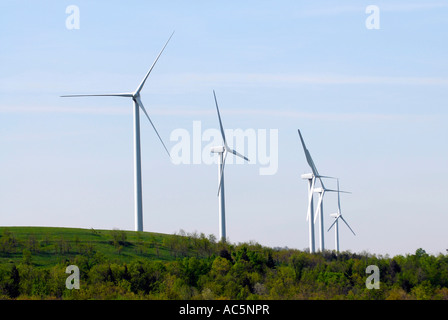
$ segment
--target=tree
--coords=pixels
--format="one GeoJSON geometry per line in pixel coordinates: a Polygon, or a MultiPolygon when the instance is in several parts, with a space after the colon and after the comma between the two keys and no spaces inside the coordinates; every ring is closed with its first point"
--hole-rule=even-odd
{"type": "Polygon", "coordinates": [[[7,254],[14,253],[15,253],[15,249],[17,245],[17,241],[13,233],[8,230],[9,229],[4,229],[2,236],[0,239],[0,251],[7,254]]]}
{"type": "Polygon", "coordinates": [[[24,249],[22,252],[22,259],[24,264],[29,265],[31,264],[32,259],[31,255],[31,251],[27,249],[24,249]]]}
{"type": "Polygon", "coordinates": [[[189,257],[191,258],[186,258],[182,259],[180,276],[184,279],[186,284],[190,286],[197,286],[197,283],[201,275],[207,274],[211,270],[211,265],[207,261],[202,259],[198,259],[195,257],[189,257]]]}
{"type": "Polygon", "coordinates": [[[428,255],[424,249],[420,248],[416,250],[415,255],[418,258],[427,257],[428,255]]]}
{"type": "Polygon", "coordinates": [[[17,298],[20,294],[20,277],[19,272],[15,264],[14,264],[11,269],[10,273],[9,280],[6,284],[5,288],[7,293],[10,297],[14,299],[17,298]]]}
{"type": "MultiPolygon", "coordinates": [[[[141,254],[140,255],[144,253],[145,245],[144,241],[142,237],[141,232],[137,232],[136,249],[137,254],[141,254]]],[[[153,237],[154,236],[151,236],[150,241],[150,247],[152,247],[153,237]]]]}
{"type": "Polygon", "coordinates": [[[166,267],[160,262],[148,261],[133,261],[129,266],[129,273],[131,276],[130,282],[132,291],[136,293],[141,292],[147,294],[150,292],[157,292],[163,281],[163,278],[166,271],[166,267]]]}
{"type": "Polygon", "coordinates": [[[27,243],[26,244],[28,249],[33,253],[38,252],[39,248],[39,245],[36,236],[34,234],[30,234],[28,237],[27,243]]]}
{"type": "Polygon", "coordinates": [[[390,269],[390,273],[392,281],[395,281],[396,277],[397,274],[401,272],[401,268],[397,261],[395,259],[391,259],[390,264],[389,262],[390,269]]]}
{"type": "Polygon", "coordinates": [[[230,269],[231,268],[231,264],[227,258],[224,258],[220,256],[221,257],[216,257],[213,262],[212,265],[211,272],[210,270],[211,275],[216,277],[219,276],[225,276],[230,269]]]}
{"type": "Polygon", "coordinates": [[[432,287],[430,282],[426,280],[411,289],[411,295],[415,297],[418,300],[430,300],[432,297],[434,293],[434,288],[432,287]]]}
{"type": "Polygon", "coordinates": [[[55,252],[60,254],[64,254],[69,253],[71,248],[70,243],[61,236],[55,243],[55,252]]]}
{"type": "Polygon", "coordinates": [[[272,256],[272,252],[270,250],[268,253],[268,258],[266,264],[267,267],[271,269],[275,268],[275,262],[272,256]]]}
{"type": "Polygon", "coordinates": [[[126,239],[127,241],[127,236],[124,230],[115,229],[111,231],[112,240],[112,244],[117,248],[120,246],[126,246],[127,244],[126,239]]]}
{"type": "Polygon", "coordinates": [[[219,256],[226,259],[231,262],[233,260],[231,255],[229,251],[225,248],[222,248],[219,252],[219,256]]]}
{"type": "Polygon", "coordinates": [[[302,277],[302,273],[304,268],[309,264],[306,253],[300,253],[292,256],[291,260],[295,274],[295,277],[296,281],[300,281],[302,277]]]}

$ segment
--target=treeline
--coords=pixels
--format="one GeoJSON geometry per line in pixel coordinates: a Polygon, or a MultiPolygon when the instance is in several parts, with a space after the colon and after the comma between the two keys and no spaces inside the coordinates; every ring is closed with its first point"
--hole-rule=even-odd
{"type": "Polygon", "coordinates": [[[448,299],[448,255],[430,255],[420,248],[413,254],[386,257],[365,253],[342,252],[338,254],[330,251],[315,254],[284,248],[268,248],[256,243],[246,243],[234,244],[218,241],[212,236],[183,233],[166,237],[161,241],[145,241],[138,238],[130,242],[122,232],[117,231],[115,237],[111,237],[109,245],[117,249],[115,259],[94,248],[69,257],[50,267],[42,267],[32,262],[36,254],[27,249],[32,254],[16,263],[10,262],[0,264],[0,299],[218,299],[412,299],[448,299]],[[124,254],[122,249],[118,252],[120,246],[127,249],[147,251],[145,245],[171,251],[173,259],[169,260],[141,257],[126,263],[118,258],[124,254]],[[77,265],[80,271],[80,289],[68,290],[64,284],[69,275],[65,272],[67,265],[77,265]],[[369,274],[365,272],[368,265],[377,266],[379,271],[380,289],[369,289],[365,286],[369,274]]]}

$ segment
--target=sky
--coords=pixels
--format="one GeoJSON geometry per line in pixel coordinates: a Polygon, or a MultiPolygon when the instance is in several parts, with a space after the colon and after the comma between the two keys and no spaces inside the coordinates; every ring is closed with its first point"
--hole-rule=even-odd
{"type": "MultiPolygon", "coordinates": [[[[342,188],[351,194],[341,194],[341,212],[357,236],[340,224],[340,249],[386,255],[409,254],[421,247],[431,254],[445,253],[448,248],[448,183],[448,113],[446,107],[448,95],[448,1],[251,1],[59,1],[1,1],[0,13],[0,226],[48,226],[134,230],[132,116],[132,99],[111,97],[61,98],[63,94],[125,92],[135,90],[172,32],[173,36],[149,77],[140,95],[146,109],[169,150],[178,150],[180,141],[176,134],[183,133],[183,146],[190,142],[190,161],[178,162],[174,152],[168,157],[147,119],[141,113],[141,134],[144,230],[158,233],[191,232],[218,235],[218,164],[206,162],[210,146],[221,143],[213,93],[215,89],[224,127],[229,135],[238,130],[255,134],[257,149],[249,142],[236,151],[256,156],[248,163],[238,163],[229,155],[225,173],[227,238],[234,243],[255,241],[268,247],[308,248],[307,183],[300,175],[310,172],[297,132],[299,128],[320,174],[338,177],[342,188]],[[365,8],[375,4],[377,16],[365,8]],[[270,165],[270,175],[260,173],[270,165]],[[74,5],[80,13],[69,10],[74,5]]],[[[337,211],[337,193],[326,193],[324,202],[325,248],[334,249],[334,233],[326,231],[334,219],[329,215],[337,211]]],[[[328,180],[328,187],[336,188],[335,180],[328,180]]],[[[229,145],[234,146],[238,141],[228,138],[229,145]]]]}

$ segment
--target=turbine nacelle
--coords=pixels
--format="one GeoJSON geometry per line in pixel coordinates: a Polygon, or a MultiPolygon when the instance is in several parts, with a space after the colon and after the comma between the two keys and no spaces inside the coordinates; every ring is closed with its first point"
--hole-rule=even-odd
{"type": "Polygon", "coordinates": [[[314,188],[314,192],[319,193],[324,193],[322,192],[326,191],[326,189],[319,187],[318,188],[314,188]]]}
{"type": "Polygon", "coordinates": [[[225,147],[223,146],[216,146],[212,147],[210,152],[213,153],[221,153],[225,152],[225,147]]]}
{"type": "Polygon", "coordinates": [[[302,173],[301,178],[305,180],[310,180],[314,178],[315,177],[313,173],[308,173],[307,174],[303,174],[302,173]]]}
{"type": "Polygon", "coordinates": [[[338,218],[340,214],[338,213],[334,213],[330,214],[331,217],[338,218]]]}

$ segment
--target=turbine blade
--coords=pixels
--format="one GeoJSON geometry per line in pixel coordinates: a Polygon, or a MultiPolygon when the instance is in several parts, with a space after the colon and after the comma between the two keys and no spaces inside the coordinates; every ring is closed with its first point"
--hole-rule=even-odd
{"type": "Polygon", "coordinates": [[[316,214],[314,218],[314,223],[316,223],[317,219],[318,216],[321,211],[321,204],[323,200],[324,195],[326,190],[324,189],[322,193],[320,195],[316,211],[316,214]]]}
{"type": "Polygon", "coordinates": [[[225,135],[219,110],[216,95],[214,89],[213,91],[215,102],[216,107],[219,121],[221,134],[224,142],[225,147],[227,148],[227,143],[225,137],[225,135]]]}
{"type": "Polygon", "coordinates": [[[149,75],[153,69],[159,58],[167,45],[171,38],[174,34],[174,30],[173,32],[167,41],[162,49],[153,63],[151,67],[145,76],[140,84],[137,88],[134,94],[139,94],[142,89],[149,75]]]}
{"type": "MultiPolygon", "coordinates": [[[[323,183],[322,178],[319,174],[317,177],[319,179],[322,189],[326,189],[323,183]]],[[[316,171],[317,173],[317,168],[316,171]]]]}
{"type": "Polygon", "coordinates": [[[324,188],[326,192],[327,191],[330,192],[345,193],[350,194],[353,192],[343,191],[332,189],[328,189],[324,188]]]}
{"type": "Polygon", "coordinates": [[[137,102],[138,103],[140,107],[143,111],[151,124],[157,135],[159,139],[167,153],[170,158],[171,158],[170,154],[162,139],[153,123],[150,118],[140,99],[138,98],[136,98],[137,102]]]}
{"type": "Polygon", "coordinates": [[[65,95],[59,96],[62,97],[79,97],[96,96],[110,96],[127,97],[131,97],[133,96],[132,93],[113,93],[109,94],[81,94],[65,95]]]}
{"type": "Polygon", "coordinates": [[[304,140],[299,129],[298,130],[299,136],[302,144],[308,165],[310,166],[312,170],[314,175],[318,177],[320,176],[314,163],[312,159],[311,155],[306,147],[304,140]]]}
{"type": "Polygon", "coordinates": [[[241,154],[234,150],[230,149],[230,153],[231,152],[235,155],[240,157],[246,160],[247,161],[249,161],[249,159],[241,154]]]}
{"type": "Polygon", "coordinates": [[[338,216],[341,218],[344,223],[345,223],[352,233],[356,236],[356,234],[355,233],[346,221],[342,216],[343,215],[338,216]]]}
{"type": "Polygon", "coordinates": [[[303,137],[302,137],[300,129],[298,129],[299,136],[301,141],[302,146],[305,152],[306,149],[307,150],[303,137]]]}
{"type": "Polygon", "coordinates": [[[309,188],[308,205],[307,216],[306,221],[309,221],[311,213],[311,204],[313,197],[313,193],[315,182],[315,178],[314,176],[312,180],[311,187],[309,188]]]}
{"type": "Polygon", "coordinates": [[[320,178],[324,178],[333,179],[338,179],[336,177],[326,176],[324,176],[320,175],[316,177],[320,178]]]}
{"type": "Polygon", "coordinates": [[[227,151],[225,149],[224,151],[224,155],[223,160],[221,164],[220,171],[220,178],[218,190],[217,196],[220,193],[223,179],[225,163],[227,155],[227,151]]]}
{"type": "Polygon", "coordinates": [[[338,216],[331,225],[328,229],[327,232],[330,231],[330,230],[336,223],[340,216],[338,216]]]}
{"type": "Polygon", "coordinates": [[[339,183],[339,179],[337,179],[337,183],[338,199],[338,213],[342,212],[341,211],[340,202],[340,192],[339,183]]]}

